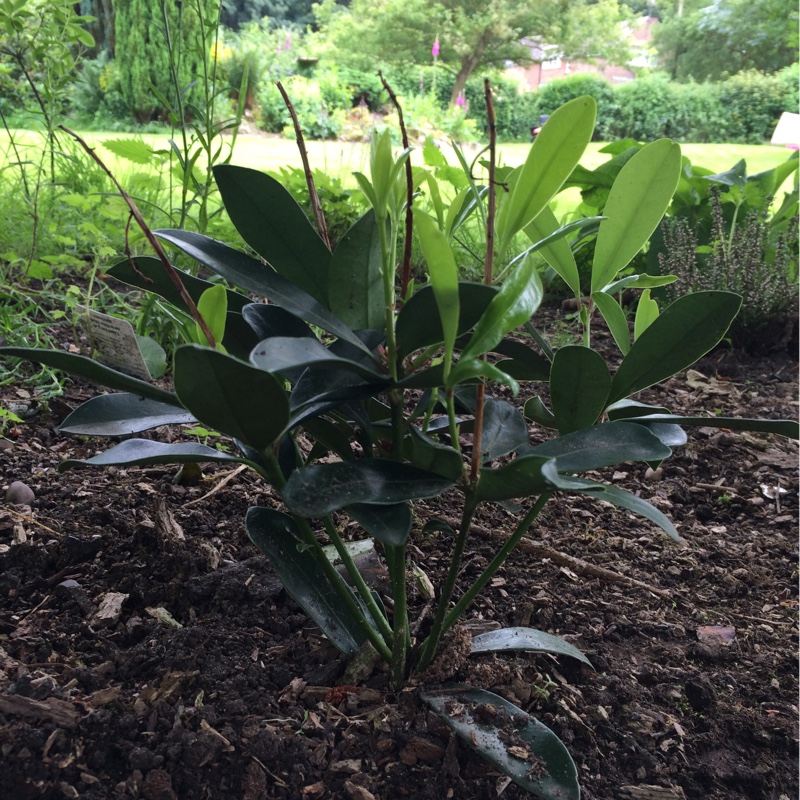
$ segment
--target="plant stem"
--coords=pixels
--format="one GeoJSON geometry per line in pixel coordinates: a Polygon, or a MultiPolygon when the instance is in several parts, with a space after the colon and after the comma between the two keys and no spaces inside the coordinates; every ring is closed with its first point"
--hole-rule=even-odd
{"type": "MultiPolygon", "coordinates": [[[[392,653],[382,635],[370,623],[350,588],[325,554],[307,519],[297,514],[292,514],[293,519],[308,546],[314,551],[314,558],[321,567],[333,589],[339,596],[354,618],[358,620],[371,644],[387,663],[392,664],[392,653]]],[[[261,452],[269,471],[268,481],[280,492],[287,483],[275,454],[268,448],[261,452]]],[[[346,565],[345,558],[349,560],[356,574],[361,576],[344,547],[344,554],[336,548],[346,565]]],[[[341,543],[341,539],[334,530],[332,541],[341,543]]],[[[392,632],[384,618],[388,634],[391,637],[392,632]]],[[[379,613],[375,617],[377,623],[384,615],[379,613]]],[[[370,596],[370,601],[374,606],[374,599],[370,596]]]]}
{"type": "Polygon", "coordinates": [[[463,509],[461,525],[456,538],[451,556],[449,569],[443,586],[430,632],[422,647],[417,666],[417,672],[424,671],[430,664],[437,649],[440,640],[445,630],[444,624],[448,605],[454,591],[470,528],[472,518],[477,507],[478,501],[474,491],[466,496],[463,509]]]}
{"type": "Polygon", "coordinates": [[[519,524],[513,533],[480,575],[445,617],[442,633],[446,632],[459,618],[506,560],[540,512],[553,493],[547,492],[540,496],[519,524]]]}
{"type": "MultiPolygon", "coordinates": [[[[413,221],[412,207],[413,199],[413,177],[410,156],[405,160],[405,166],[407,189],[407,196],[405,214],[405,233],[404,250],[401,277],[401,288],[400,295],[401,301],[405,299],[410,279],[412,249],[413,221]]],[[[381,72],[379,71],[379,76],[382,83],[398,113],[398,120],[404,149],[409,150],[410,146],[401,105],[397,97],[381,72]]]]}
{"type": "Polygon", "coordinates": [[[397,381],[398,374],[397,363],[397,351],[394,324],[395,297],[394,292],[394,268],[392,255],[386,231],[386,218],[381,219],[376,216],[380,244],[382,264],[382,273],[384,289],[384,299],[387,357],[387,366],[392,380],[397,381]]]}
{"type": "Polygon", "coordinates": [[[388,622],[373,597],[350,553],[334,525],[329,515],[322,520],[329,537],[363,601],[379,628],[387,643],[391,641],[393,634],[388,622]]]}
{"type": "Polygon", "coordinates": [[[132,198],[127,194],[110,170],[91,147],[77,134],[65,126],[61,125],[58,127],[74,138],[109,177],[128,206],[132,215],[167,272],[170,279],[175,286],[194,320],[200,327],[210,347],[215,349],[216,343],[207,324],[199,312],[195,303],[187,291],[178,274],[171,264],[163,248],[150,229],[132,198]]]}
{"type": "Polygon", "coordinates": [[[406,563],[406,545],[396,547],[386,546],[387,562],[390,573],[394,606],[393,618],[394,630],[392,649],[392,682],[397,689],[401,688],[406,676],[406,667],[410,638],[407,604],[406,563]]]}
{"type": "Polygon", "coordinates": [[[283,98],[291,117],[296,137],[298,149],[301,157],[309,193],[309,199],[319,235],[330,251],[331,247],[324,215],[314,181],[308,158],[308,154],[304,142],[302,131],[293,105],[281,82],[277,80],[276,85],[283,98]]]}

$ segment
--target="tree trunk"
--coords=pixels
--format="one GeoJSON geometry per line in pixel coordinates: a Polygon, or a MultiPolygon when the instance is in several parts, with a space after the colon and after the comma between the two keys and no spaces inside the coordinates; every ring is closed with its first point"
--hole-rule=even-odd
{"type": "Polygon", "coordinates": [[[485,51],[492,40],[492,31],[490,27],[484,31],[474,49],[470,54],[462,58],[461,65],[457,74],[451,95],[450,102],[450,106],[455,105],[459,95],[463,90],[468,79],[478,66],[485,51]]]}

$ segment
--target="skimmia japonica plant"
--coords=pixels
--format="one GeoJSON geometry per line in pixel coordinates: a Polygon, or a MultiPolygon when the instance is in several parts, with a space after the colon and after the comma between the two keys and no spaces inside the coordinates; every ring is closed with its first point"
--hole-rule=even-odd
{"type": "MultiPolygon", "coordinates": [[[[158,295],[185,315],[195,303],[203,312],[195,343],[182,345],[174,352],[174,390],[162,389],[78,355],[6,346],[1,351],[80,375],[118,391],[85,402],[65,420],[60,430],[90,436],[130,435],[163,425],[198,422],[234,439],[235,452],[200,445],[130,438],[91,458],[67,460],[61,467],[241,461],[272,485],[280,507],[252,507],[245,518],[248,536],[264,552],[290,594],[345,656],[382,658],[396,688],[429,668],[442,641],[533,525],[545,504],[583,493],[640,515],[677,540],[675,527],[663,513],[636,495],[580,474],[627,462],[660,463],[686,441],[683,426],[704,425],[798,436],[792,421],[684,417],[631,398],[694,363],[721,340],[740,306],[740,297],[726,292],[700,292],[680,298],[661,311],[648,290],[670,279],[621,274],[658,225],[677,185],[682,158],[677,144],[663,139],[641,149],[619,170],[602,217],[560,227],[548,205],[575,168],[593,132],[596,107],[591,97],[571,101],[553,114],[534,143],[523,166],[496,178],[492,149],[489,188],[477,184],[461,154],[467,186],[447,202],[430,172],[405,170],[409,150],[394,156],[388,134],[373,139],[369,176],[356,175],[371,207],[332,251],[279,181],[249,168],[217,165],[215,180],[230,218],[256,257],[199,234],[178,230],[157,230],[157,236],[226,280],[231,289],[181,273],[182,294],[156,258],[140,257],[115,265],[113,277],[158,295]],[[543,289],[531,254],[537,250],[574,291],[583,323],[583,343],[553,350],[535,324],[543,289]],[[420,623],[409,618],[409,545],[425,525],[445,532],[453,548],[443,582],[431,591],[431,613],[420,623]],[[517,522],[484,571],[472,581],[460,574],[476,508],[490,502],[518,509],[517,522]],[[396,251],[408,200],[407,175],[427,188],[429,214],[415,208],[412,221],[427,265],[427,283],[399,298],[396,251]],[[451,242],[466,223],[487,225],[487,269],[483,283],[461,282],[451,242]],[[391,579],[390,603],[369,586],[341,529],[349,518],[380,553],[391,579]],[[583,299],[569,235],[586,227],[596,230],[591,296],[583,299]],[[446,493],[459,499],[461,524],[415,516],[414,504],[446,493]],[[591,321],[603,316],[623,356],[615,371],[592,345],[591,321]],[[642,289],[632,336],[616,296],[624,287],[642,289]],[[529,246],[493,283],[492,268],[523,235],[529,246]],[[523,406],[490,396],[498,383],[527,398],[523,406]],[[548,402],[534,393],[549,384],[548,402]]],[[[576,767],[557,736],[526,712],[484,690],[462,686],[426,691],[422,698],[464,739],[520,785],[544,798],[578,798],[576,767]],[[509,724],[527,748],[507,748],[509,724]],[[489,702],[493,715],[471,712],[489,702]]],[[[553,635],[531,628],[509,628],[473,637],[472,653],[514,649],[549,653],[590,663],[577,648],[553,635]]]]}

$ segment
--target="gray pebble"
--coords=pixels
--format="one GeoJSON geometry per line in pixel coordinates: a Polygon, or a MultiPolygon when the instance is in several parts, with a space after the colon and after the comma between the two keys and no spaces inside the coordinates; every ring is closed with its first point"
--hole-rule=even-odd
{"type": "Polygon", "coordinates": [[[6,502],[12,504],[27,505],[31,505],[35,499],[35,494],[27,485],[20,481],[14,481],[9,486],[6,492],[6,502]]]}

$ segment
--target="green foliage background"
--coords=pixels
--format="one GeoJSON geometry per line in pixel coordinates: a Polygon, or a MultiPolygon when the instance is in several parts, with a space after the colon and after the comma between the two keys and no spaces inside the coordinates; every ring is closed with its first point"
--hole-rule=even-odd
{"type": "Polygon", "coordinates": [[[171,76],[170,58],[167,37],[173,42],[178,82],[181,91],[200,76],[202,55],[198,47],[201,19],[216,24],[219,8],[219,0],[157,0],[115,0],[115,60],[119,68],[122,95],[134,118],[139,122],[147,122],[165,111],[151,90],[150,83],[174,105],[177,100],[171,76]]]}

